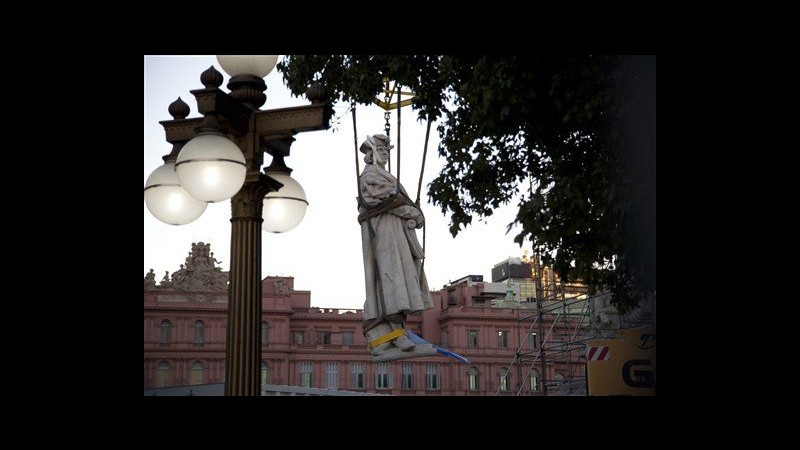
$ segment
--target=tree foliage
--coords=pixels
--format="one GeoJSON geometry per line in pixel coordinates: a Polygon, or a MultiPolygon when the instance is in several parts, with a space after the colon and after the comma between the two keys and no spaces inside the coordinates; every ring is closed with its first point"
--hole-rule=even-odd
{"type": "Polygon", "coordinates": [[[441,140],[438,150],[448,163],[429,186],[429,199],[451,217],[450,231],[454,236],[476,218],[491,216],[495,208],[520,196],[515,224],[521,225],[521,232],[513,239],[521,245],[527,237],[542,256],[565,280],[583,279],[593,292],[607,287],[622,310],[635,305],[643,294],[655,291],[655,59],[602,56],[435,56],[293,55],[277,66],[294,95],[301,95],[313,81],[325,85],[330,100],[367,104],[382,92],[384,76],[417,93],[412,105],[421,120],[436,119],[441,140]]]}

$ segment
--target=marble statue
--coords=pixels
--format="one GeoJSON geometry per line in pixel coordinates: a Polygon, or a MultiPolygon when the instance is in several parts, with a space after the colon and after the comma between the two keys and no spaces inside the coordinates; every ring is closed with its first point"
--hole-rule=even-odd
{"type": "Polygon", "coordinates": [[[360,147],[366,165],[359,178],[359,220],[361,229],[366,291],[363,328],[374,361],[401,359],[437,354],[430,343],[418,344],[409,339],[405,332],[406,316],[432,308],[433,304],[422,264],[424,253],[414,230],[423,227],[424,219],[422,211],[410,198],[407,192],[394,176],[385,169],[391,147],[388,136],[380,134],[367,137],[360,147]]]}

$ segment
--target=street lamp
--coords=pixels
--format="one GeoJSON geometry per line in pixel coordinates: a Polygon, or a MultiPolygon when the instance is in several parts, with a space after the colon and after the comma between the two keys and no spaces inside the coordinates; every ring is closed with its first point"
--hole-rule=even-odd
{"type": "Polygon", "coordinates": [[[187,224],[201,215],[207,203],[231,199],[231,256],[228,301],[225,395],[260,395],[261,342],[260,337],[261,313],[261,229],[274,232],[288,231],[302,220],[307,202],[302,187],[288,175],[291,171],[284,162],[296,133],[327,129],[333,108],[323,102],[324,90],[318,85],[306,92],[311,105],[265,110],[258,109],[266,102],[264,77],[273,69],[277,61],[277,55],[248,56],[228,55],[217,57],[220,64],[231,77],[228,84],[229,94],[219,90],[224,78],[213,66],[201,74],[202,89],[192,90],[203,118],[187,119],[189,108],[180,98],[170,105],[169,112],[173,119],[159,122],[164,126],[167,141],[173,144],[172,152],[164,157],[165,164],[151,174],[145,185],[145,200],[151,213],[161,221],[172,224],[187,224]],[[274,157],[270,166],[260,173],[265,151],[274,157]]]}
{"type": "Polygon", "coordinates": [[[283,185],[280,190],[267,193],[264,199],[263,212],[263,229],[268,232],[279,233],[289,231],[298,225],[303,219],[308,204],[304,190],[300,184],[290,176],[292,169],[285,166],[282,156],[275,156],[271,165],[263,171],[283,185]]]}
{"type": "Polygon", "coordinates": [[[164,164],[151,173],[146,182],[144,193],[146,204],[151,214],[161,221],[169,224],[180,225],[189,223],[201,216],[206,209],[207,203],[192,197],[181,185],[176,174],[174,161],[166,161],[164,164]]]}

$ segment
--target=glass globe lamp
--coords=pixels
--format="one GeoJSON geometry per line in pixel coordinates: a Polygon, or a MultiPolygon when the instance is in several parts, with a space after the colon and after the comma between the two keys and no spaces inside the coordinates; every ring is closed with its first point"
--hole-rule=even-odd
{"type": "Polygon", "coordinates": [[[267,172],[268,175],[284,185],[277,192],[271,192],[266,195],[263,202],[263,223],[262,227],[266,232],[279,233],[288,231],[296,227],[303,220],[308,204],[305,192],[301,185],[288,174],[283,172],[267,172]]]}
{"type": "Polygon", "coordinates": [[[246,162],[243,154],[239,147],[220,133],[210,132],[204,132],[199,134],[185,144],[178,155],[175,165],[178,179],[185,190],[192,196],[199,200],[207,202],[217,202],[229,199],[239,191],[244,184],[246,173],[246,162]]]}
{"type": "Polygon", "coordinates": [[[273,70],[278,60],[278,55],[218,55],[217,60],[225,72],[232,77],[243,75],[251,75],[259,78],[263,78],[273,70]]]}
{"type": "Polygon", "coordinates": [[[190,223],[200,217],[206,209],[208,203],[197,199],[188,194],[180,184],[175,169],[175,162],[169,162],[155,169],[148,178],[144,190],[145,203],[152,215],[164,223],[175,225],[182,225],[190,223]]]}

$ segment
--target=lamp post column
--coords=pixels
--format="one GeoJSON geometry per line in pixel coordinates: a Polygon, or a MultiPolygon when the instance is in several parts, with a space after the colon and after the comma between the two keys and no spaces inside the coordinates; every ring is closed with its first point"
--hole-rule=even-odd
{"type": "Polygon", "coordinates": [[[259,336],[262,310],[261,296],[262,292],[261,279],[262,211],[263,197],[267,193],[257,173],[248,175],[243,187],[231,200],[231,251],[229,297],[227,324],[227,347],[225,396],[260,396],[260,383],[259,376],[261,357],[261,341],[259,336]]]}

